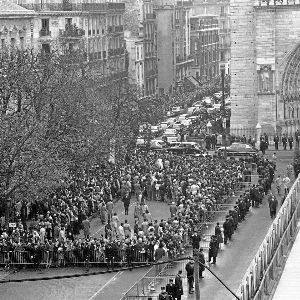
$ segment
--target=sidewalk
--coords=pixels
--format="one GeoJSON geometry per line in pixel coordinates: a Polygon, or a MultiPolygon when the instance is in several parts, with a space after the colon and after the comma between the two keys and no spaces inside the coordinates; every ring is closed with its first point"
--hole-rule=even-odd
{"type": "MultiPolygon", "coordinates": [[[[235,232],[231,241],[226,245],[222,245],[223,250],[219,251],[216,265],[210,264],[206,265],[235,293],[239,285],[242,278],[273,221],[270,217],[268,204],[265,196],[262,205],[258,208],[251,208],[244,221],[240,223],[238,228],[235,232]]],[[[207,270],[204,270],[204,279],[200,279],[200,291],[202,300],[231,300],[235,297],[207,270]]],[[[279,174],[286,174],[286,167],[293,157],[293,151],[287,150],[282,150],[276,151],[272,145],[266,153],[266,157],[271,158],[274,152],[276,152],[277,158],[277,167],[275,177],[279,174]]],[[[168,275],[175,275],[179,269],[183,269],[183,276],[184,294],[182,299],[194,300],[194,294],[188,294],[188,289],[185,269],[183,262],[174,268],[168,270],[168,275]]],[[[151,296],[158,295],[161,286],[156,286],[156,291],[151,296]]],[[[272,188],[274,195],[278,194],[273,183],[272,188]]],[[[206,249],[205,254],[206,262],[208,258],[208,252],[206,249]]],[[[188,251],[186,256],[190,255],[192,251],[188,251]]],[[[277,200],[281,200],[282,194],[277,200]]],[[[169,281],[166,278],[165,282],[169,281]]]]}

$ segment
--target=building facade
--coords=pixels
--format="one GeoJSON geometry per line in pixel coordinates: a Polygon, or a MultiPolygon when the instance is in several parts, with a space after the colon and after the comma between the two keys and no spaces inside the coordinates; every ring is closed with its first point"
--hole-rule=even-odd
{"type": "Polygon", "coordinates": [[[129,32],[125,32],[126,49],[128,52],[128,79],[130,84],[136,84],[140,91],[142,96],[144,96],[145,87],[144,68],[145,64],[144,57],[144,42],[142,37],[131,36],[129,32]]]}
{"type": "Polygon", "coordinates": [[[157,92],[157,64],[156,27],[156,16],[153,10],[153,0],[128,0],[126,3],[126,25],[125,23],[126,31],[126,47],[129,54],[129,65],[131,65],[129,77],[131,78],[131,82],[137,84],[140,90],[142,96],[154,96],[157,92]],[[143,70],[143,74],[139,73],[143,70]],[[135,45],[133,48],[133,42],[135,45]]]}
{"type": "Polygon", "coordinates": [[[190,71],[193,60],[190,54],[190,23],[191,9],[193,5],[193,1],[180,1],[176,2],[172,1],[157,1],[156,4],[155,10],[157,22],[157,46],[158,68],[158,86],[160,94],[167,94],[182,89],[185,78],[190,76],[190,71]]]}
{"type": "Polygon", "coordinates": [[[36,15],[35,11],[26,9],[14,3],[7,1],[1,1],[0,2],[0,51],[6,51],[11,48],[17,47],[23,49],[33,46],[34,36],[33,26],[36,15]]]}
{"type": "Polygon", "coordinates": [[[45,0],[38,1],[34,0],[12,0],[21,7],[35,13],[30,23],[31,33],[31,47],[37,50],[41,50],[46,53],[49,53],[53,50],[58,50],[63,54],[77,49],[81,49],[87,62],[92,63],[94,76],[103,76],[114,75],[118,77],[126,76],[124,35],[123,22],[123,14],[125,10],[125,4],[123,3],[95,0],[95,1],[71,0],[53,0],[49,1],[45,0]]]}
{"type": "Polygon", "coordinates": [[[191,54],[194,60],[191,69],[191,75],[201,82],[209,81],[210,80],[219,74],[219,66],[220,62],[219,49],[219,33],[218,20],[217,16],[209,15],[204,15],[202,16],[192,16],[190,20],[191,26],[191,54]]]}
{"type": "Polygon", "coordinates": [[[193,15],[216,15],[218,19],[219,25],[219,66],[225,68],[225,74],[230,74],[230,64],[231,56],[230,52],[231,46],[231,40],[230,17],[230,0],[194,0],[193,15]]]}

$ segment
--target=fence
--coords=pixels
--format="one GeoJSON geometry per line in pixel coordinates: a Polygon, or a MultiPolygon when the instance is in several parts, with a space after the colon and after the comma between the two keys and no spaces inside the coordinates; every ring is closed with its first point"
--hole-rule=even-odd
{"type": "MultiPolygon", "coordinates": [[[[106,265],[107,262],[103,251],[95,250],[91,250],[87,251],[74,249],[76,250],[60,251],[48,251],[44,250],[38,251],[0,251],[0,266],[11,265],[9,266],[15,267],[35,265],[46,265],[50,267],[55,266],[55,267],[62,266],[79,266],[87,263],[91,266],[96,265],[94,266],[106,265]]],[[[141,264],[155,261],[154,260],[154,255],[153,251],[143,251],[133,250],[130,254],[130,264],[141,264]]],[[[124,265],[129,261],[125,250],[117,250],[114,256],[113,262],[117,265],[124,265]]]]}
{"type": "Polygon", "coordinates": [[[184,287],[186,284],[186,280],[187,280],[185,272],[185,267],[189,259],[184,259],[179,261],[166,262],[166,263],[161,265],[159,272],[153,272],[153,270],[149,270],[149,272],[140,280],[132,286],[129,290],[123,297],[121,300],[126,300],[153,299],[151,300],[157,299],[160,292],[160,286],[166,286],[171,278],[175,281],[175,277],[178,272],[178,270],[182,270],[183,272],[182,278],[184,287]]]}
{"type": "Polygon", "coordinates": [[[240,297],[241,300],[251,299],[260,300],[269,295],[275,283],[280,278],[280,269],[284,262],[284,258],[292,245],[296,234],[297,234],[297,225],[300,215],[300,177],[298,177],[292,187],[271,226],[265,238],[245,274],[236,294],[240,297]]]}

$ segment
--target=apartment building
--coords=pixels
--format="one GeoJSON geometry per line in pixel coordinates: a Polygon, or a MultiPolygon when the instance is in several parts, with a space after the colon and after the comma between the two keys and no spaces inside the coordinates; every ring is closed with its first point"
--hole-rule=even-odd
{"type": "Polygon", "coordinates": [[[191,10],[193,5],[193,1],[156,1],[155,11],[156,15],[157,31],[157,47],[158,69],[158,86],[160,94],[168,94],[182,89],[185,78],[189,77],[193,59],[190,53],[190,22],[191,10]]]}
{"type": "Polygon", "coordinates": [[[219,29],[219,67],[225,67],[225,74],[230,74],[230,50],[231,46],[230,23],[230,0],[194,0],[193,15],[215,15],[218,17],[219,29]]]}
{"type": "Polygon", "coordinates": [[[17,47],[21,49],[25,49],[27,47],[32,47],[33,43],[33,25],[36,15],[35,11],[26,9],[12,2],[8,1],[0,0],[0,51],[6,50],[12,47],[12,48],[17,47]]]}
{"type": "MultiPolygon", "coordinates": [[[[13,6],[20,8],[16,11],[22,11],[32,15],[29,22],[31,24],[26,27],[30,28],[30,45],[28,42],[29,38],[26,39],[26,45],[37,50],[41,50],[45,53],[49,53],[53,50],[58,50],[63,54],[80,48],[84,54],[83,58],[94,66],[94,73],[101,76],[114,75],[121,77],[126,76],[124,35],[123,22],[123,14],[125,10],[125,4],[114,1],[92,0],[89,1],[81,0],[11,0],[13,6]]],[[[3,16],[3,11],[0,9],[0,28],[9,22],[13,23],[17,20],[14,15],[7,17],[3,16]]],[[[7,37],[3,43],[10,42],[7,37]]],[[[16,45],[21,44],[21,42],[16,41],[16,45]]],[[[4,0],[0,2],[9,2],[4,0]]]]}
{"type": "Polygon", "coordinates": [[[220,62],[219,49],[219,36],[218,17],[213,15],[202,15],[198,16],[193,16],[190,18],[191,28],[191,53],[194,60],[191,69],[191,75],[201,82],[209,81],[210,80],[219,74],[219,66],[220,62]]]}

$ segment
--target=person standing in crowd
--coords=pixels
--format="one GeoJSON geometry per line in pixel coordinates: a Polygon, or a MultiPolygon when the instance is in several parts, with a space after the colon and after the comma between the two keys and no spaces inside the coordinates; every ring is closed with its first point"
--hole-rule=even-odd
{"type": "Polygon", "coordinates": [[[182,276],[181,278],[182,274],[182,270],[179,270],[178,273],[175,278],[175,288],[176,294],[175,292],[176,298],[177,300],[181,300],[181,296],[183,295],[183,287],[182,276]]]}
{"type": "Polygon", "coordinates": [[[274,138],[275,150],[278,150],[278,147],[280,139],[277,133],[276,136],[274,138]]]}
{"type": "Polygon", "coordinates": [[[293,137],[291,134],[288,138],[288,141],[289,145],[291,151],[293,147],[293,137]]]}
{"type": "Polygon", "coordinates": [[[175,203],[176,202],[172,202],[169,208],[170,209],[171,217],[172,218],[176,215],[177,211],[177,207],[175,203]]]}
{"type": "Polygon", "coordinates": [[[171,300],[175,300],[176,294],[175,284],[174,283],[172,277],[171,279],[170,277],[169,282],[166,286],[166,292],[169,293],[167,294],[171,296],[171,300]]]}
{"type": "Polygon", "coordinates": [[[287,175],[290,179],[291,181],[293,172],[293,167],[292,163],[289,163],[287,166],[287,175]]]}
{"type": "Polygon", "coordinates": [[[109,200],[106,205],[107,213],[107,217],[110,222],[113,215],[113,211],[114,205],[112,200],[109,200]]]}
{"type": "Polygon", "coordinates": [[[287,175],[282,179],[284,190],[284,195],[287,196],[289,192],[290,181],[291,181],[288,175],[287,175]]]}
{"type": "Polygon", "coordinates": [[[267,144],[265,140],[264,139],[263,137],[260,142],[260,149],[263,155],[264,155],[267,148],[267,144]]]}
{"type": "Polygon", "coordinates": [[[264,139],[266,146],[266,151],[268,149],[269,143],[269,139],[267,134],[265,132],[264,135],[264,139]]]}
{"type": "Polygon", "coordinates": [[[286,150],[287,144],[287,137],[284,135],[282,138],[283,149],[286,150]]]}
{"type": "Polygon", "coordinates": [[[158,297],[158,300],[171,300],[170,295],[167,293],[166,288],[167,287],[162,286],[161,289],[161,291],[158,297]]]}
{"type": "Polygon", "coordinates": [[[298,128],[295,133],[295,139],[297,147],[299,146],[299,144],[300,132],[298,128]]]}
{"type": "Polygon", "coordinates": [[[279,195],[280,195],[282,186],[282,179],[280,175],[281,174],[279,174],[275,181],[276,187],[278,194],[279,195]]]}
{"type": "Polygon", "coordinates": [[[89,238],[90,234],[90,222],[86,216],[82,223],[83,225],[83,229],[85,238],[89,238]]]}
{"type": "Polygon", "coordinates": [[[271,192],[268,198],[269,208],[270,212],[270,216],[272,219],[275,218],[276,214],[277,206],[278,206],[278,202],[276,198],[272,193],[273,192],[271,192]]]}
{"type": "Polygon", "coordinates": [[[201,247],[198,255],[199,265],[199,278],[205,278],[203,277],[203,273],[205,270],[205,259],[203,251],[203,247],[202,249],[201,247]]]}
{"type": "Polygon", "coordinates": [[[211,239],[209,245],[209,255],[208,262],[213,264],[216,264],[216,260],[218,253],[218,242],[214,234],[213,236],[212,234],[211,239]],[[211,257],[213,260],[211,263],[211,257]]]}
{"type": "Polygon", "coordinates": [[[191,237],[192,245],[193,250],[199,250],[200,246],[201,237],[199,236],[197,231],[195,231],[191,237]]]}
{"type": "Polygon", "coordinates": [[[188,290],[189,294],[191,294],[195,291],[193,291],[194,287],[194,262],[195,261],[191,260],[186,264],[185,268],[187,273],[188,286],[188,290]]]}
{"type": "Polygon", "coordinates": [[[220,248],[220,244],[223,243],[222,233],[221,229],[219,225],[219,222],[217,222],[217,225],[215,227],[215,234],[218,244],[218,249],[220,248]]]}
{"type": "Polygon", "coordinates": [[[128,212],[130,204],[130,195],[128,191],[126,191],[124,196],[122,200],[124,205],[125,213],[125,215],[128,215],[128,212]]]}

